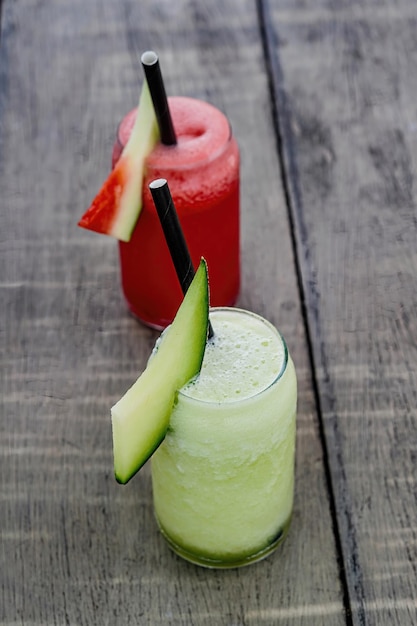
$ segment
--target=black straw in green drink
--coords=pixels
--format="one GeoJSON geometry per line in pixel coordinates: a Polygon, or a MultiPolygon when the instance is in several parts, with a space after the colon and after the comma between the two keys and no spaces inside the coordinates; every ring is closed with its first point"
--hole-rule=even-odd
{"type": "Polygon", "coordinates": [[[152,51],[147,51],[142,54],[141,59],[152,100],[159,129],[160,135],[161,143],[165,145],[173,145],[177,143],[176,136],[170,112],[157,54],[152,51]]]}
{"type": "MultiPolygon", "coordinates": [[[[156,179],[149,184],[149,186],[158,215],[164,234],[184,296],[191,283],[195,272],[191,257],[189,251],[168,185],[167,179],[156,179]]],[[[211,338],[215,334],[209,320],[209,328],[208,337],[211,338]]]]}

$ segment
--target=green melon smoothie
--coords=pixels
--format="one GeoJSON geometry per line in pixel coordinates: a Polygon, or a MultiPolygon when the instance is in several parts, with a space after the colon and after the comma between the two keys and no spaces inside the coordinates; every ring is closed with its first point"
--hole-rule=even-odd
{"type": "Polygon", "coordinates": [[[152,481],[155,513],[161,532],[173,550],[185,559],[202,566],[224,568],[241,566],[257,561],[271,553],[284,538],[289,527],[293,505],[297,383],[294,366],[283,338],[271,324],[257,315],[235,308],[214,308],[209,312],[215,336],[208,341],[200,375],[179,391],[165,440],[152,456],[152,481]]]}

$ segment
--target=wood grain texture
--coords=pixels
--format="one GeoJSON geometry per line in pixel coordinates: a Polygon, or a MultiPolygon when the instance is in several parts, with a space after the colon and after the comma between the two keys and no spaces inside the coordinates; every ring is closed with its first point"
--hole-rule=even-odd
{"type": "Polygon", "coordinates": [[[319,432],[287,214],[272,123],[271,107],[256,8],[250,0],[200,2],[180,0],[113,2],[109,0],[72,1],[7,0],[2,3],[0,75],[1,314],[0,595],[0,623],[5,626],[164,624],[183,625],[244,625],[275,624],[337,626],[346,622],[319,432]],[[209,100],[228,114],[242,149],[242,255],[243,285],[239,304],[266,316],[283,330],[296,364],[299,378],[299,405],[296,502],[291,532],[282,549],[265,561],[245,569],[222,572],[201,570],[172,555],[159,535],[153,518],[148,467],[127,487],[118,486],[113,478],[109,409],[142,370],[157,335],[128,316],[120,294],[116,242],[76,228],[76,223],[108,172],[113,137],[118,120],[136,104],[139,84],[137,53],[151,47],[159,52],[169,94],[185,94],[209,100]]]}
{"type": "Polygon", "coordinates": [[[416,580],[416,530],[417,335],[416,317],[417,221],[415,178],[417,163],[417,83],[415,69],[417,62],[417,4],[403,0],[395,3],[366,1],[303,3],[265,1],[263,5],[271,59],[288,193],[292,210],[311,341],[345,569],[354,624],[397,624],[403,626],[417,623],[416,580]]]}

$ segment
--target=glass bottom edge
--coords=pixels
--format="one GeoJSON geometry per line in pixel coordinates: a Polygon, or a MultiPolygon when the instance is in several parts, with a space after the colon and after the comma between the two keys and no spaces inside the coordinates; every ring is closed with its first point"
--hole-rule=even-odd
{"type": "MultiPolygon", "coordinates": [[[[154,321],[148,318],[140,313],[138,313],[136,307],[130,304],[129,300],[124,296],[125,303],[127,308],[130,315],[140,323],[154,330],[163,331],[168,325],[172,323],[172,320],[162,320],[154,321]]],[[[232,307],[236,304],[239,294],[237,294],[230,302],[220,306],[224,307],[232,307]]],[[[218,308],[220,305],[217,305],[218,308]]]]}
{"type": "Polygon", "coordinates": [[[265,547],[258,551],[248,555],[236,557],[233,561],[233,556],[226,560],[221,558],[218,559],[205,556],[190,551],[174,542],[167,533],[156,518],[159,530],[168,546],[176,555],[193,564],[202,567],[210,569],[228,569],[244,567],[258,562],[266,558],[276,550],[285,539],[289,531],[291,520],[291,515],[288,520],[282,527],[271,542],[265,547]]]}

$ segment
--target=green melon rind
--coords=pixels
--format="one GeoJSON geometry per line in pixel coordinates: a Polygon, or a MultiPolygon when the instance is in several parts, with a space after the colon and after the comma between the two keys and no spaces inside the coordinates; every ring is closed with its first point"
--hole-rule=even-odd
{"type": "Polygon", "coordinates": [[[120,165],[128,168],[128,181],[122,193],[118,209],[109,234],[122,241],[129,241],[131,237],[141,211],[143,202],[143,184],[145,169],[145,160],[159,140],[159,131],[152,101],[147,81],[144,80],[139,100],[137,116],[131,134],[120,158],[120,165]]]}
{"type": "Polygon", "coordinates": [[[200,372],[207,340],[209,301],[208,282],[206,262],[202,259],[192,282],[172,324],[162,335],[156,352],[144,371],[134,384],[118,402],[111,408],[113,441],[114,468],[116,480],[123,484],[127,483],[149,458],[163,440],[167,431],[177,391],[200,372]]]}

